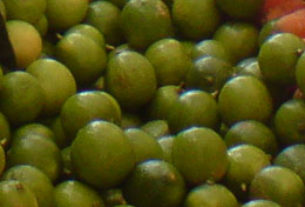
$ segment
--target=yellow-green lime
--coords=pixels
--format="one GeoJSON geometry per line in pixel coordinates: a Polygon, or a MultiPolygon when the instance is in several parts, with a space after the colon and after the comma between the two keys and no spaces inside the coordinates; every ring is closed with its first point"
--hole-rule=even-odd
{"type": "Polygon", "coordinates": [[[113,187],[121,184],[133,169],[135,164],[135,155],[130,142],[124,133],[121,128],[112,123],[104,121],[92,121],[81,129],[78,133],[71,147],[71,157],[73,172],[83,181],[98,188],[105,189],[113,187]]]}
{"type": "Polygon", "coordinates": [[[88,11],[85,18],[85,22],[95,27],[104,35],[106,43],[112,45],[119,45],[123,40],[123,34],[120,25],[120,14],[121,12],[119,8],[110,2],[108,1],[97,0],[90,3],[89,6],[88,11]]]}
{"type": "Polygon", "coordinates": [[[34,24],[33,24],[34,26],[43,38],[47,33],[48,31],[48,21],[45,15],[42,15],[40,19],[34,24]]]}
{"type": "Polygon", "coordinates": [[[8,120],[12,124],[16,125],[32,121],[36,119],[41,111],[45,99],[43,91],[37,79],[29,73],[20,71],[7,73],[3,78],[2,85],[2,89],[0,92],[0,106],[1,110],[8,120]]]}
{"type": "Polygon", "coordinates": [[[268,200],[258,199],[260,200],[256,200],[250,201],[248,202],[241,206],[244,207],[281,207],[280,205],[272,201],[268,200]]]}
{"type": "Polygon", "coordinates": [[[116,123],[119,126],[121,119],[121,110],[119,105],[115,99],[109,94],[105,92],[99,91],[84,91],[76,94],[68,98],[64,104],[61,109],[60,117],[63,128],[69,140],[73,140],[79,129],[83,127],[89,122],[95,120],[104,120],[116,123]]]}
{"type": "Polygon", "coordinates": [[[164,161],[171,163],[173,163],[172,160],[172,148],[173,142],[175,138],[175,136],[167,135],[169,136],[164,136],[162,137],[157,140],[159,144],[160,145],[163,152],[163,157],[164,161]]]}
{"type": "Polygon", "coordinates": [[[43,115],[49,116],[53,116],[58,114],[64,102],[71,96],[76,93],[77,88],[75,79],[72,74],[66,66],[59,62],[53,59],[47,58],[43,58],[45,59],[40,59],[35,61],[26,68],[26,72],[27,72],[36,77],[40,84],[42,88],[44,93],[45,99],[44,105],[42,111],[43,115]]]}
{"type": "Polygon", "coordinates": [[[46,9],[47,4],[47,0],[32,0],[28,1],[20,0],[2,0],[5,5],[6,12],[8,21],[9,20],[22,20],[28,22],[32,24],[36,23],[43,15],[46,9]]]}
{"type": "Polygon", "coordinates": [[[167,122],[168,121],[162,120],[153,120],[151,121],[150,121],[141,126],[141,129],[152,136],[156,139],[157,139],[163,136],[170,134],[169,126],[167,122]]]}
{"type": "Polygon", "coordinates": [[[202,1],[194,0],[174,0],[172,8],[172,16],[174,24],[177,26],[178,30],[185,38],[193,40],[201,40],[210,36],[213,34],[221,22],[221,15],[219,9],[218,9],[214,0],[200,0],[202,1]]]}
{"type": "Polygon", "coordinates": [[[87,0],[64,0],[66,1],[58,0],[47,0],[47,3],[46,16],[48,20],[50,28],[54,30],[63,30],[68,28],[81,22],[85,17],[88,7],[89,4],[87,0]]]}
{"type": "Polygon", "coordinates": [[[50,127],[54,134],[54,140],[57,146],[61,149],[68,146],[70,144],[70,140],[72,140],[73,139],[69,139],[64,130],[62,124],[60,117],[59,115],[58,117],[56,117],[50,127]]]}
{"type": "Polygon", "coordinates": [[[105,50],[95,41],[87,35],[82,34],[78,33],[71,33],[66,35],[58,42],[56,46],[55,55],[58,59],[62,63],[67,66],[72,73],[76,81],[81,85],[85,85],[94,82],[104,71],[106,67],[107,58],[105,50]]]}
{"type": "Polygon", "coordinates": [[[195,45],[193,50],[193,54],[192,58],[195,59],[197,59],[203,56],[209,55],[212,56],[219,58],[226,61],[230,61],[229,51],[227,51],[223,44],[220,42],[216,40],[211,39],[207,39],[199,42],[195,45]]]}
{"type": "Polygon", "coordinates": [[[168,8],[165,3],[161,0],[129,0],[124,7],[121,13],[121,23],[122,29],[127,41],[130,46],[135,48],[144,50],[151,44],[163,38],[169,37],[173,35],[173,29],[170,12],[168,8]]]}
{"type": "Polygon", "coordinates": [[[172,151],[172,159],[173,163],[181,173],[184,177],[185,181],[192,185],[196,185],[201,184],[207,181],[217,181],[221,179],[225,174],[227,170],[229,164],[227,154],[227,149],[225,144],[221,137],[214,131],[212,129],[201,127],[192,127],[187,129],[180,132],[176,137],[173,142],[172,151]]]}
{"type": "Polygon", "coordinates": [[[12,45],[15,54],[16,62],[16,66],[19,68],[25,68],[40,56],[42,49],[42,41],[39,33],[35,28],[34,26],[26,22],[19,20],[11,20],[6,22],[7,32],[8,30],[8,35],[12,45]]]}

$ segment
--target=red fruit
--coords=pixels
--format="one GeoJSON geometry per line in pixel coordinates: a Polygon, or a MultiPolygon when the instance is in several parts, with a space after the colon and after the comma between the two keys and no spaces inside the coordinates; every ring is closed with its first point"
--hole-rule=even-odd
{"type": "Polygon", "coordinates": [[[284,16],[293,12],[300,9],[305,8],[305,1],[303,0],[265,0],[265,2],[263,8],[261,12],[262,16],[262,22],[266,22],[280,17],[284,16]]]}
{"type": "Polygon", "coordinates": [[[305,9],[302,9],[295,12],[284,16],[279,19],[276,23],[276,28],[282,32],[286,32],[295,34],[302,38],[305,38],[305,9]]]}

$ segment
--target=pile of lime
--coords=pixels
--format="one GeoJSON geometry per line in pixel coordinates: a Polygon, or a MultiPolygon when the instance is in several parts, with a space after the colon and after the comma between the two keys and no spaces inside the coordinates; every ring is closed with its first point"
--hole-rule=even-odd
{"type": "Polygon", "coordinates": [[[15,57],[14,68],[6,62],[0,62],[0,207],[240,207],[305,207],[305,97],[305,41],[292,33],[277,33],[268,35],[256,21],[264,0],[29,0],[0,0],[0,17],[5,21],[7,32],[15,57]]]}

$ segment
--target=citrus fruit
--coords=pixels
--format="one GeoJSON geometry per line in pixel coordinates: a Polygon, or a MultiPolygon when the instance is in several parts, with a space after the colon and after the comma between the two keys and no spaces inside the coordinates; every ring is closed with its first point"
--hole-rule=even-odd
{"type": "Polygon", "coordinates": [[[280,207],[280,205],[272,201],[266,200],[262,200],[263,199],[259,200],[256,200],[250,201],[246,203],[243,205],[241,206],[244,207],[280,207]]]}
{"type": "Polygon", "coordinates": [[[185,84],[187,88],[200,89],[212,93],[217,92],[221,89],[224,84],[233,74],[233,67],[230,62],[223,60],[213,56],[204,56],[194,61],[193,66],[189,70],[186,76],[185,84]]]}
{"type": "Polygon", "coordinates": [[[304,201],[304,197],[303,196],[305,191],[304,186],[302,180],[298,175],[288,168],[276,166],[270,166],[272,167],[267,167],[261,170],[254,178],[251,183],[250,190],[250,197],[254,199],[265,199],[274,201],[282,206],[289,207],[302,206],[304,201]]]}
{"type": "Polygon", "coordinates": [[[7,17],[5,5],[2,0],[1,2],[0,0],[0,16],[1,14],[5,21],[7,18],[7,17]]]}
{"type": "Polygon", "coordinates": [[[45,15],[42,15],[41,18],[39,18],[37,22],[34,24],[33,25],[40,34],[42,38],[43,37],[47,34],[48,30],[48,21],[45,15]]]}
{"type": "Polygon", "coordinates": [[[1,181],[0,184],[0,206],[3,207],[12,207],[16,206],[29,207],[38,207],[37,199],[36,198],[33,192],[25,185],[19,181],[15,180],[10,180],[8,181],[1,181]]]}
{"type": "Polygon", "coordinates": [[[302,65],[305,65],[305,53],[303,52],[301,56],[298,58],[296,66],[295,73],[296,81],[298,86],[304,94],[305,90],[305,80],[304,82],[305,76],[305,67],[302,65]]]}
{"type": "Polygon", "coordinates": [[[266,80],[275,84],[282,85],[293,84],[295,81],[295,70],[298,59],[300,55],[299,51],[303,51],[305,48],[305,44],[303,40],[297,36],[293,34],[287,33],[280,33],[272,36],[265,41],[261,46],[258,56],[258,61],[263,75],[266,80]]]}
{"type": "Polygon", "coordinates": [[[230,125],[239,121],[246,120],[255,120],[264,122],[270,118],[273,108],[272,99],[269,92],[263,82],[254,77],[250,76],[240,76],[231,79],[225,83],[220,92],[218,99],[218,103],[219,111],[224,122],[230,125]]]}
{"type": "Polygon", "coordinates": [[[255,146],[243,144],[229,149],[228,152],[229,166],[225,178],[225,182],[227,187],[240,199],[247,198],[248,194],[249,186],[255,175],[262,169],[267,166],[271,164],[270,161],[270,157],[263,151],[255,146]]]}
{"type": "Polygon", "coordinates": [[[251,57],[249,58],[243,59],[242,61],[238,62],[237,67],[236,66],[237,72],[236,70],[237,75],[248,75],[253,76],[261,80],[265,79],[264,78],[261,71],[258,61],[256,57],[251,57]]]}
{"type": "Polygon", "coordinates": [[[103,48],[105,48],[105,40],[103,34],[95,27],[91,25],[87,24],[77,24],[79,25],[75,25],[67,30],[65,33],[65,35],[67,35],[71,33],[79,33],[87,36],[91,38],[92,39],[103,48]]]}
{"type": "Polygon", "coordinates": [[[45,98],[44,107],[43,105],[42,113],[47,116],[54,115],[58,114],[64,102],[71,96],[76,93],[77,88],[75,80],[73,76],[67,67],[61,63],[55,60],[46,58],[44,59],[40,59],[35,61],[26,68],[26,71],[37,78],[43,90],[45,98]]]}
{"type": "Polygon", "coordinates": [[[51,29],[56,30],[63,30],[68,28],[81,22],[84,18],[88,9],[88,4],[89,4],[87,0],[67,0],[63,1],[59,0],[47,0],[47,4],[46,15],[51,29]]]}
{"type": "Polygon", "coordinates": [[[304,143],[305,139],[304,131],[305,129],[305,104],[303,100],[299,99],[293,99],[285,102],[279,107],[275,114],[274,119],[274,124],[276,133],[278,136],[279,141],[283,144],[288,145],[299,143],[304,143]]]}
{"type": "Polygon", "coordinates": [[[227,22],[218,27],[213,36],[213,40],[214,39],[222,43],[222,44],[226,49],[229,53],[231,62],[236,63],[242,59],[255,55],[257,51],[258,45],[258,30],[253,24],[241,22],[227,22]]]}
{"type": "Polygon", "coordinates": [[[15,54],[16,62],[18,68],[24,68],[26,67],[39,57],[42,50],[42,41],[39,33],[35,28],[35,27],[28,23],[20,20],[11,20],[6,22],[7,32],[8,30],[8,35],[12,45],[15,54]]]}
{"type": "Polygon", "coordinates": [[[84,91],[76,94],[68,98],[64,104],[61,109],[60,117],[63,128],[67,136],[67,138],[73,140],[78,130],[85,126],[89,122],[95,120],[100,119],[120,124],[121,118],[121,111],[120,107],[117,102],[112,96],[105,92],[99,91],[84,91]]]}
{"type": "Polygon", "coordinates": [[[153,136],[150,135],[141,129],[131,128],[132,129],[128,129],[124,132],[131,144],[135,155],[136,164],[150,159],[162,159],[163,157],[163,152],[160,146],[153,136]]]}
{"type": "Polygon", "coordinates": [[[106,73],[106,87],[109,93],[113,95],[123,108],[132,109],[136,109],[148,103],[152,99],[157,87],[156,75],[155,74],[154,69],[150,62],[144,56],[139,53],[131,51],[124,51],[116,55],[109,60],[106,73]]]}
{"type": "Polygon", "coordinates": [[[39,207],[53,207],[53,192],[54,188],[52,183],[48,177],[41,171],[37,168],[29,165],[19,165],[8,169],[2,177],[2,180],[17,180],[19,181],[25,185],[34,193],[38,203],[39,207]]]}
{"type": "Polygon", "coordinates": [[[227,149],[225,144],[221,137],[215,132],[211,129],[202,127],[191,127],[191,128],[181,131],[176,137],[173,142],[172,151],[172,160],[175,167],[180,171],[184,178],[189,184],[196,185],[203,183],[209,180],[216,181],[220,180],[225,174],[227,170],[228,164],[227,149]]]}
{"type": "Polygon", "coordinates": [[[166,85],[168,86],[159,87],[155,93],[154,96],[150,102],[148,107],[147,110],[147,114],[149,118],[153,119],[166,120],[168,116],[169,111],[178,98],[179,96],[179,92],[183,90],[178,86],[170,85],[166,85]]]}
{"type": "Polygon", "coordinates": [[[215,31],[219,25],[221,21],[221,15],[218,9],[214,0],[203,0],[199,1],[195,0],[174,0],[172,7],[172,15],[173,21],[176,26],[181,34],[186,38],[192,40],[200,40],[208,37],[212,35],[215,31]]]}
{"type": "Polygon", "coordinates": [[[61,150],[62,164],[63,168],[62,166],[62,175],[66,177],[66,178],[70,178],[74,176],[73,173],[72,165],[71,160],[71,146],[69,146],[61,150]]]}
{"type": "Polygon", "coordinates": [[[145,49],[151,44],[158,40],[163,38],[170,37],[173,33],[173,29],[171,19],[170,12],[168,8],[165,3],[161,0],[129,0],[124,7],[121,13],[121,24],[123,32],[126,38],[129,45],[135,48],[140,49],[145,49]]]}
{"type": "Polygon", "coordinates": [[[65,181],[57,185],[54,191],[54,200],[55,206],[60,207],[104,207],[104,203],[95,190],[88,186],[78,181],[71,180],[69,181],[65,181]]]}
{"type": "Polygon", "coordinates": [[[33,0],[29,1],[17,0],[2,0],[5,5],[7,19],[20,20],[22,20],[28,22],[32,24],[36,23],[43,15],[46,9],[47,1],[48,0],[33,0]]]}
{"type": "Polygon", "coordinates": [[[194,47],[193,55],[193,59],[195,60],[203,56],[209,55],[210,56],[216,57],[223,60],[228,61],[230,61],[230,57],[227,50],[225,48],[222,44],[222,43],[216,40],[210,39],[206,39],[208,40],[203,40],[197,43],[194,47]]]}
{"type": "Polygon", "coordinates": [[[65,132],[63,128],[62,123],[59,115],[58,117],[56,117],[50,127],[54,134],[54,140],[57,146],[61,149],[68,146],[70,143],[71,138],[68,138],[68,137],[65,132]]]}
{"type": "Polygon", "coordinates": [[[262,123],[254,120],[244,120],[246,121],[242,121],[238,122],[231,126],[225,135],[224,139],[228,147],[232,147],[235,146],[242,144],[248,144],[253,145],[259,148],[268,154],[274,155],[278,152],[278,147],[277,140],[274,134],[271,130],[271,129],[262,123]]]}
{"type": "Polygon", "coordinates": [[[168,122],[171,131],[175,133],[192,126],[203,126],[213,128],[217,128],[219,123],[219,117],[217,108],[217,104],[215,100],[209,93],[199,90],[189,90],[182,93],[174,104],[173,104],[168,113],[168,122]]]}
{"type": "Polygon", "coordinates": [[[61,62],[68,67],[68,68],[72,73],[76,81],[81,85],[85,85],[90,83],[96,80],[104,71],[106,67],[107,58],[106,54],[105,49],[101,47],[98,43],[91,38],[86,35],[78,33],[71,33],[66,35],[58,42],[56,46],[55,55],[58,59],[61,62]]]}
{"type": "Polygon", "coordinates": [[[164,136],[162,137],[157,140],[159,144],[160,145],[163,152],[163,160],[170,163],[174,163],[172,161],[172,148],[173,142],[175,138],[175,136],[174,136],[168,135],[170,136],[164,136]]]}
{"type": "Polygon", "coordinates": [[[231,17],[236,19],[251,20],[257,17],[258,14],[262,8],[263,4],[264,4],[264,0],[250,0],[246,1],[242,0],[216,0],[218,6],[227,14],[231,17]]]}
{"type": "Polygon", "coordinates": [[[0,145],[5,148],[7,147],[10,142],[11,138],[11,128],[9,123],[7,119],[3,114],[3,113],[0,112],[0,145]]]}
{"type": "Polygon", "coordinates": [[[8,153],[8,166],[11,167],[18,165],[27,164],[36,167],[46,174],[50,179],[53,183],[57,179],[60,174],[61,168],[61,158],[60,151],[54,142],[38,135],[32,135],[21,139],[13,145],[10,149],[8,153]]]}
{"type": "Polygon", "coordinates": [[[89,184],[98,188],[109,188],[120,184],[133,169],[135,164],[135,156],[130,142],[122,130],[117,126],[109,122],[103,121],[92,121],[81,129],[78,133],[77,136],[73,142],[71,148],[71,158],[73,170],[79,178],[89,184]]]}
{"type": "Polygon", "coordinates": [[[228,190],[225,186],[218,184],[208,185],[210,184],[205,184],[192,189],[191,190],[186,197],[184,206],[187,207],[196,207],[200,206],[211,207],[219,206],[234,207],[239,207],[238,202],[236,198],[233,193],[228,190]]]}
{"type": "Polygon", "coordinates": [[[44,96],[43,91],[37,79],[29,73],[20,71],[7,73],[3,78],[2,83],[2,88],[0,92],[0,106],[1,110],[8,120],[12,124],[16,125],[32,121],[37,118],[43,106],[44,102],[44,96]]]}
{"type": "Polygon", "coordinates": [[[154,120],[147,122],[143,125],[142,124],[141,129],[156,139],[160,138],[161,137],[169,134],[170,133],[168,123],[164,120],[154,120]]]}
{"type": "Polygon", "coordinates": [[[180,42],[174,39],[170,38],[166,38],[155,42],[149,46],[145,53],[145,55],[150,62],[151,62],[154,67],[156,74],[158,85],[162,86],[167,85],[178,85],[183,81],[185,76],[191,65],[191,60],[184,50],[184,49],[180,42]]]}
{"type": "Polygon", "coordinates": [[[274,160],[274,164],[277,165],[288,168],[292,170],[301,177],[302,180],[305,181],[304,164],[303,164],[305,156],[305,145],[303,144],[295,144],[297,145],[292,145],[283,149],[276,157],[274,160]]]}
{"type": "Polygon", "coordinates": [[[123,190],[127,202],[135,206],[156,207],[172,207],[179,206],[182,202],[186,191],[184,181],[182,177],[176,168],[170,164],[164,161],[156,160],[152,160],[138,164],[124,185],[123,190]]]}
{"type": "Polygon", "coordinates": [[[105,41],[108,44],[113,45],[117,45],[121,43],[123,39],[123,36],[122,31],[120,27],[120,14],[121,12],[119,8],[110,2],[108,1],[104,1],[98,0],[90,3],[89,6],[88,11],[85,18],[85,22],[95,27],[104,35],[105,41]]]}

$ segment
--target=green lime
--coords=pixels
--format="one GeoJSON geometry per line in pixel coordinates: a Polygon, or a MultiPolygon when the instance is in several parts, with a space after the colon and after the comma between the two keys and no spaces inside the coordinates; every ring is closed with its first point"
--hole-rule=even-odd
{"type": "Polygon", "coordinates": [[[226,124],[231,125],[239,121],[245,120],[249,120],[266,121],[270,118],[273,108],[272,99],[266,87],[263,82],[254,77],[250,76],[239,76],[232,79],[225,83],[220,92],[218,99],[218,103],[219,111],[221,115],[222,119],[226,124]]]}
{"type": "Polygon", "coordinates": [[[300,57],[299,57],[297,61],[295,75],[298,87],[300,88],[303,93],[305,93],[305,66],[304,68],[305,62],[305,53],[304,51],[300,57]]]}
{"type": "Polygon", "coordinates": [[[25,68],[40,56],[42,49],[42,41],[39,33],[35,28],[34,26],[26,22],[18,20],[11,20],[6,22],[7,32],[8,30],[8,35],[12,45],[15,54],[16,62],[16,66],[19,68],[25,68]]]}
{"type": "Polygon", "coordinates": [[[49,140],[54,141],[54,137],[55,137],[53,132],[51,129],[44,125],[39,123],[29,123],[31,124],[26,124],[16,129],[15,130],[13,136],[12,145],[13,145],[17,142],[28,137],[28,136],[37,135],[49,140]]]}
{"type": "Polygon", "coordinates": [[[128,129],[124,132],[127,137],[132,145],[135,156],[136,163],[138,163],[151,159],[162,159],[163,157],[163,152],[160,146],[154,137],[150,135],[144,131],[140,129],[134,128],[130,128],[132,129],[128,129]]]}
{"type": "Polygon", "coordinates": [[[135,164],[135,156],[130,142],[122,130],[117,126],[109,122],[103,121],[92,121],[80,130],[72,144],[71,149],[71,158],[73,170],[80,179],[98,188],[109,188],[120,184],[133,169],[135,164]]]}
{"type": "Polygon", "coordinates": [[[67,35],[71,33],[77,33],[85,35],[91,38],[92,39],[99,45],[103,48],[105,48],[105,40],[103,34],[95,27],[88,24],[79,24],[70,28],[66,31],[64,35],[67,35]]]}
{"type": "Polygon", "coordinates": [[[34,26],[38,32],[39,32],[42,37],[43,37],[47,34],[48,30],[48,21],[45,15],[42,15],[40,19],[34,24],[34,26]]]}
{"type": "Polygon", "coordinates": [[[116,47],[111,48],[111,50],[108,54],[108,61],[118,54],[124,51],[135,51],[134,49],[130,47],[127,43],[123,43],[125,44],[121,44],[116,47]]]}
{"type": "Polygon", "coordinates": [[[95,120],[100,119],[108,121],[113,122],[119,125],[121,120],[121,110],[119,105],[115,99],[109,94],[105,92],[99,91],[84,91],[76,94],[68,98],[64,104],[61,109],[60,117],[63,128],[68,138],[72,140],[74,139],[77,132],[89,122],[95,120]]]}
{"type": "Polygon", "coordinates": [[[295,144],[297,145],[292,145],[283,149],[277,156],[274,160],[274,164],[277,165],[281,166],[286,167],[292,170],[297,174],[300,176],[304,183],[305,183],[305,169],[304,165],[305,155],[305,145],[303,144],[295,144]]]}
{"type": "Polygon", "coordinates": [[[8,120],[12,124],[16,125],[32,121],[37,118],[43,106],[45,97],[42,89],[37,79],[29,73],[20,71],[7,73],[3,78],[2,83],[2,88],[0,92],[0,106],[1,110],[8,120]]]}
{"type": "Polygon", "coordinates": [[[233,67],[230,62],[224,60],[213,56],[204,56],[194,61],[193,67],[190,68],[186,76],[185,84],[187,88],[196,89],[200,89],[212,93],[217,92],[221,89],[224,84],[233,74],[233,67]]]}
{"type": "Polygon", "coordinates": [[[271,157],[263,151],[255,146],[243,144],[229,149],[228,152],[229,166],[225,178],[225,182],[227,187],[240,199],[247,198],[250,184],[256,174],[262,169],[267,166],[271,164],[270,161],[271,157]]]}
{"type": "Polygon", "coordinates": [[[272,130],[262,123],[254,120],[245,120],[247,121],[242,121],[238,122],[231,126],[231,127],[227,132],[225,135],[224,139],[226,143],[227,146],[230,147],[236,146],[242,144],[249,144],[257,147],[264,151],[264,152],[268,154],[274,155],[278,152],[278,147],[277,140],[272,130]]]}
{"type": "Polygon", "coordinates": [[[170,131],[175,133],[192,126],[203,126],[213,128],[217,128],[219,124],[219,117],[218,113],[217,104],[214,98],[208,93],[203,91],[197,90],[189,90],[182,93],[177,100],[168,111],[168,123],[170,127],[170,131]]]}
{"type": "Polygon", "coordinates": [[[260,199],[262,200],[258,200],[250,201],[248,202],[241,206],[244,207],[281,207],[280,205],[272,201],[266,200],[264,200],[260,199]]]}
{"type": "Polygon", "coordinates": [[[126,205],[127,203],[125,199],[121,188],[112,188],[104,191],[102,191],[101,196],[105,203],[106,207],[114,207],[118,205],[126,205]]]}
{"type": "Polygon", "coordinates": [[[258,56],[258,61],[263,75],[266,80],[275,84],[279,84],[283,85],[292,84],[295,82],[295,75],[296,65],[299,57],[301,53],[305,48],[305,42],[299,37],[293,34],[289,33],[279,33],[281,34],[276,34],[267,39],[261,46],[258,56]]]}
{"type": "Polygon", "coordinates": [[[254,199],[264,199],[271,200],[281,205],[281,206],[290,207],[303,206],[304,202],[304,196],[303,196],[305,192],[304,185],[301,178],[298,175],[288,168],[276,166],[270,166],[272,167],[267,167],[263,169],[258,173],[256,175],[252,181],[250,188],[250,197],[254,199]]]}
{"type": "Polygon", "coordinates": [[[218,206],[227,207],[239,207],[238,202],[236,198],[233,193],[228,190],[225,186],[218,184],[208,185],[210,184],[205,184],[203,185],[202,185],[192,189],[186,197],[184,206],[187,207],[197,207],[201,206],[208,207],[214,207],[218,206]]]}
{"type": "Polygon", "coordinates": [[[189,40],[183,41],[183,40],[179,42],[182,44],[182,45],[186,54],[189,56],[187,57],[194,58],[194,53],[195,55],[194,49],[195,51],[196,42],[192,41],[187,41],[189,40]]]}
{"type": "Polygon", "coordinates": [[[144,56],[139,53],[131,51],[124,51],[112,57],[108,63],[106,74],[106,87],[109,93],[113,95],[123,108],[132,109],[136,109],[148,103],[153,97],[157,87],[157,83],[155,74],[154,69],[150,62],[144,56]]]}
{"type": "Polygon", "coordinates": [[[203,40],[199,42],[195,45],[193,55],[193,59],[195,60],[203,56],[209,55],[210,56],[216,57],[225,61],[230,61],[230,57],[228,52],[221,42],[211,39],[206,39],[208,40],[203,40]]]}
{"type": "Polygon", "coordinates": [[[39,207],[37,201],[37,200],[33,192],[25,185],[19,181],[15,180],[10,180],[8,181],[1,181],[0,184],[0,206],[3,207],[14,207],[18,206],[23,207],[39,207]]]}
{"type": "Polygon", "coordinates": [[[183,90],[178,86],[170,85],[167,86],[159,87],[151,100],[147,109],[147,114],[150,119],[165,120],[167,119],[169,111],[178,98],[179,96],[179,92],[183,90]]]}
{"type": "Polygon", "coordinates": [[[246,0],[248,1],[242,0],[216,0],[218,6],[227,14],[231,17],[236,19],[245,20],[251,20],[257,17],[258,13],[260,12],[265,1],[263,0],[246,0]]]}
{"type": "Polygon", "coordinates": [[[132,113],[124,112],[122,115],[121,125],[120,125],[122,129],[135,128],[140,127],[140,126],[142,123],[142,121],[139,115],[134,113],[132,113]]]}
{"type": "Polygon", "coordinates": [[[163,38],[170,37],[173,33],[173,29],[172,25],[170,12],[168,8],[165,3],[161,0],[129,0],[124,7],[121,14],[121,26],[128,43],[132,47],[139,49],[145,49],[151,44],[163,38]]]}
{"type": "Polygon", "coordinates": [[[161,137],[169,134],[170,132],[169,127],[167,121],[163,120],[153,120],[151,121],[150,121],[141,126],[141,129],[152,136],[156,139],[160,138],[161,137]]]}
{"type": "Polygon", "coordinates": [[[123,39],[123,35],[120,26],[120,14],[121,12],[119,8],[110,2],[108,1],[96,0],[98,1],[94,1],[89,4],[89,8],[85,19],[86,23],[91,25],[95,27],[104,35],[106,43],[110,44],[111,45],[117,45],[121,43],[123,39]]]}
{"type": "Polygon", "coordinates": [[[280,33],[279,32],[275,32],[274,30],[276,25],[277,20],[276,19],[274,20],[269,21],[263,25],[259,33],[258,42],[259,42],[259,46],[261,46],[265,41],[266,40],[271,36],[276,33],[280,33]]]}
{"type": "Polygon", "coordinates": [[[220,26],[216,31],[213,38],[218,41],[222,43],[222,44],[226,49],[229,53],[231,62],[236,63],[241,60],[248,57],[255,55],[257,51],[258,47],[258,29],[253,25],[249,23],[237,22],[227,22],[220,26]]]}
{"type": "Polygon", "coordinates": [[[279,140],[282,144],[289,145],[299,143],[304,143],[305,139],[305,133],[304,135],[305,125],[305,105],[304,100],[298,99],[293,99],[286,102],[285,102],[279,107],[275,114],[274,119],[274,124],[276,133],[278,136],[279,140]]]}
{"type": "Polygon", "coordinates": [[[244,59],[242,61],[238,62],[237,67],[236,75],[248,75],[253,76],[261,80],[265,79],[264,78],[261,71],[258,61],[256,57],[252,57],[244,59]]]}
{"type": "Polygon", "coordinates": [[[105,83],[105,78],[103,74],[102,76],[101,76],[94,82],[92,86],[93,86],[93,89],[103,91],[107,90],[106,89],[105,86],[106,88],[105,83]]]}
{"type": "Polygon", "coordinates": [[[0,144],[0,177],[4,171],[4,170],[6,166],[6,155],[4,150],[2,146],[0,144]]]}
{"type": "Polygon", "coordinates": [[[97,79],[104,71],[106,67],[107,58],[106,53],[104,48],[103,48],[91,38],[86,35],[78,33],[71,33],[66,35],[57,43],[56,48],[55,55],[58,59],[60,61],[67,66],[72,73],[75,79],[79,84],[83,85],[91,83],[97,79]]]}
{"type": "Polygon", "coordinates": [[[145,53],[145,55],[150,62],[151,62],[154,67],[156,74],[158,85],[162,86],[167,85],[179,85],[184,79],[187,72],[192,65],[191,60],[185,51],[181,43],[174,39],[170,38],[166,38],[155,42],[149,46],[145,53]]]}
{"type": "Polygon", "coordinates": [[[29,165],[18,165],[7,170],[2,177],[2,180],[17,180],[19,181],[28,187],[34,193],[38,203],[39,207],[53,207],[53,192],[54,188],[52,183],[48,177],[41,171],[37,168],[29,165]]]}
{"type": "Polygon", "coordinates": [[[194,0],[174,0],[172,8],[172,15],[173,21],[181,34],[187,39],[196,40],[200,40],[208,37],[212,35],[215,31],[219,25],[221,21],[221,15],[218,9],[214,0],[200,0],[202,1],[194,0]]]}
{"type": "Polygon", "coordinates": [[[40,84],[42,88],[44,93],[45,99],[44,105],[42,111],[43,114],[48,116],[57,115],[60,111],[63,104],[69,97],[76,93],[77,88],[75,80],[73,76],[67,67],[61,63],[55,60],[47,58],[43,58],[45,59],[40,59],[35,61],[25,69],[27,70],[25,71],[36,77],[40,84]]]}
{"type": "Polygon", "coordinates": [[[171,163],[173,163],[172,160],[172,150],[173,142],[175,138],[175,136],[168,135],[170,136],[164,136],[162,137],[157,140],[159,144],[160,145],[163,152],[163,157],[164,161],[171,163]]]}
{"type": "Polygon", "coordinates": [[[7,19],[20,20],[22,20],[28,22],[32,24],[36,23],[43,15],[46,9],[47,4],[47,0],[33,0],[29,1],[17,0],[2,0],[5,5],[7,19]]]}
{"type": "Polygon", "coordinates": [[[62,123],[59,115],[58,117],[56,117],[50,127],[54,134],[54,140],[57,146],[61,149],[68,146],[70,143],[71,138],[68,138],[68,137],[65,132],[63,128],[62,123]]]}
{"type": "Polygon", "coordinates": [[[135,206],[156,207],[174,207],[178,206],[182,203],[186,190],[184,181],[182,177],[176,168],[172,165],[164,161],[156,160],[152,160],[138,164],[124,185],[123,192],[126,198],[127,202],[135,206]]]}
{"type": "Polygon", "coordinates": [[[60,151],[54,142],[38,135],[34,135],[34,134],[21,139],[12,146],[8,152],[8,166],[11,167],[24,164],[30,165],[36,167],[46,174],[51,180],[53,183],[57,179],[60,174],[61,168],[61,158],[60,151]]]}
{"type": "Polygon", "coordinates": [[[88,186],[78,181],[70,180],[69,181],[65,181],[57,185],[54,191],[54,200],[55,206],[60,207],[105,207],[104,203],[95,190],[88,186]]]}
{"type": "Polygon", "coordinates": [[[11,140],[11,128],[9,123],[7,119],[3,114],[3,113],[0,112],[0,145],[5,148],[7,147],[11,140]]]}
{"type": "Polygon", "coordinates": [[[217,181],[221,179],[225,174],[227,170],[228,166],[227,148],[224,142],[220,136],[215,132],[209,128],[197,127],[191,127],[191,128],[181,131],[176,137],[173,142],[172,151],[172,157],[173,163],[181,173],[189,184],[196,185],[203,183],[209,180],[213,181],[217,181]]]}
{"type": "Polygon", "coordinates": [[[66,1],[58,0],[47,0],[47,5],[46,16],[48,20],[51,29],[56,30],[63,30],[68,28],[81,22],[84,18],[86,14],[88,7],[88,1],[80,0],[64,0],[66,1]]]}

